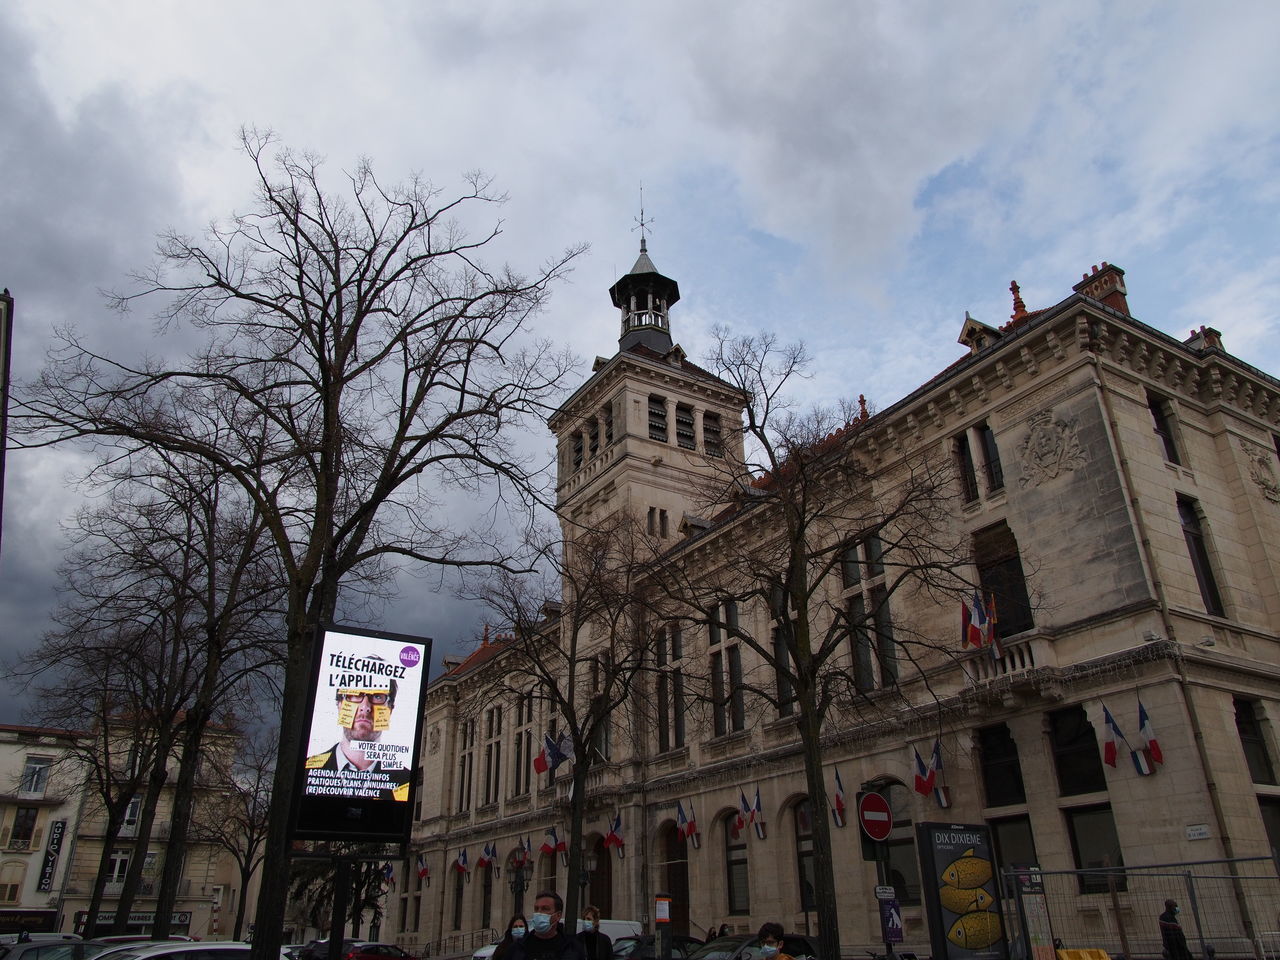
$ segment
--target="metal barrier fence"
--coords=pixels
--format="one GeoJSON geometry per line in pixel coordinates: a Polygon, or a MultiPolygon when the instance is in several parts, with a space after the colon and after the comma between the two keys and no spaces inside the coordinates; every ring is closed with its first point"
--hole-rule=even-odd
{"type": "Polygon", "coordinates": [[[461,955],[469,955],[478,948],[493,943],[500,938],[497,928],[486,927],[466,932],[457,932],[434,939],[413,944],[401,942],[401,947],[412,956],[417,958],[446,957],[461,955]]]}
{"type": "Polygon", "coordinates": [[[1005,873],[1003,906],[1009,932],[1011,960],[1054,960],[1053,947],[1104,949],[1114,957],[1161,959],[1162,943],[1158,919],[1167,898],[1179,902],[1179,919],[1192,954],[1204,960],[1242,958],[1280,960],[1280,865],[1270,857],[1066,871],[1013,870],[1005,873]]]}

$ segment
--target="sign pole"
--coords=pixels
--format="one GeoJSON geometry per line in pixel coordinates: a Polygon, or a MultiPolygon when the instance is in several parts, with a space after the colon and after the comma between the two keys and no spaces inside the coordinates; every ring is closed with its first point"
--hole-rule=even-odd
{"type": "Polygon", "coordinates": [[[656,956],[657,960],[672,960],[671,906],[672,900],[671,895],[664,893],[655,893],[655,912],[656,956]]]}
{"type": "Polygon", "coordinates": [[[334,859],[334,888],[330,921],[329,940],[327,946],[327,960],[341,960],[351,882],[350,872],[351,860],[340,855],[334,859]]]}

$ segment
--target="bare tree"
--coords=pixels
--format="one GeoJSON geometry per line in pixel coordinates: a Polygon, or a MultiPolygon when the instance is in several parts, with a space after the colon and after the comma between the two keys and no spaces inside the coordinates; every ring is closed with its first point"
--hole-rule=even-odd
{"type": "Polygon", "coordinates": [[[242,940],[249,886],[264,857],[272,779],[276,759],[273,738],[242,733],[236,737],[235,749],[228,755],[215,754],[209,779],[216,785],[212,794],[194,805],[189,836],[193,842],[213,844],[228,852],[235,861],[239,875],[241,895],[237,903],[232,940],[242,940]]]}
{"type": "MultiPolygon", "coordinates": [[[[635,692],[653,663],[653,637],[639,584],[655,553],[655,543],[626,512],[618,512],[586,527],[567,524],[565,540],[545,533],[535,543],[541,562],[535,575],[499,572],[491,578],[481,596],[508,630],[500,667],[476,691],[471,703],[476,711],[497,700],[527,699],[545,704],[558,737],[564,735],[572,749],[569,804],[568,877],[580,875],[583,825],[589,775],[632,730],[629,714],[635,692]]],[[[580,909],[576,884],[568,884],[565,915],[572,922],[580,909]]]]}
{"type": "MultiPolygon", "coordinates": [[[[207,335],[203,346],[179,364],[150,360],[133,364],[101,356],[67,333],[40,377],[16,402],[15,431],[26,446],[84,439],[118,457],[145,448],[169,450],[205,462],[238,485],[260,512],[285,585],[286,661],[281,726],[265,873],[285,875],[287,824],[303,721],[301,714],[315,626],[333,619],[341,590],[350,578],[402,560],[459,567],[500,562],[507,558],[491,528],[459,531],[439,508],[449,493],[477,492],[494,482],[502,504],[516,510],[533,494],[529,463],[513,453],[529,419],[541,417],[569,367],[568,358],[529,338],[525,324],[579,251],[567,250],[526,279],[509,268],[490,270],[479,259],[498,227],[471,238],[461,220],[503,199],[477,174],[454,200],[417,178],[395,188],[380,184],[366,160],[347,175],[347,199],[322,184],[320,160],[274,147],[271,136],[246,130],[241,141],[258,179],[252,209],[210,227],[203,241],[174,232],[161,237],[158,262],[114,301],[123,309],[140,300],[158,300],[164,330],[186,323],[207,335]]],[[[271,884],[259,899],[254,960],[274,960],[283,920],[284,889],[271,884]]]]}
{"type": "MultiPolygon", "coordinates": [[[[713,532],[670,553],[655,568],[653,580],[670,615],[709,629],[752,650],[759,667],[730,680],[709,678],[709,712],[722,724],[725,710],[742,709],[742,690],[772,705],[779,717],[792,719],[801,742],[808,795],[817,812],[827,807],[822,748],[823,724],[837,704],[846,718],[864,710],[883,716],[884,694],[868,697],[874,687],[893,692],[908,673],[955,644],[904,614],[924,602],[963,595],[968,549],[949,521],[957,501],[950,463],[930,454],[897,456],[889,477],[865,442],[875,422],[865,409],[796,410],[786,396],[808,363],[802,345],[782,346],[772,337],[732,337],[720,331],[707,368],[745,393],[746,461],[718,476],[705,492],[708,504],[725,505],[713,532]],[[844,602],[839,582],[866,569],[874,570],[877,586],[857,602],[844,602]],[[889,621],[891,600],[904,615],[889,621]]],[[[816,899],[821,954],[837,957],[840,943],[829,823],[824,815],[812,817],[816,899]]]]}

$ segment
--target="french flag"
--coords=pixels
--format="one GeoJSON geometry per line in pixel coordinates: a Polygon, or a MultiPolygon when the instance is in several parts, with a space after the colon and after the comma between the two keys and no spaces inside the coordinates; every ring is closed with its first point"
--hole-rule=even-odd
{"type": "Polygon", "coordinates": [[[1106,734],[1104,742],[1103,760],[1105,764],[1115,769],[1117,762],[1118,743],[1127,741],[1107,708],[1103,705],[1106,734]]]}
{"type": "Polygon", "coordinates": [[[950,789],[938,782],[943,772],[943,762],[940,739],[935,739],[930,765],[930,773],[935,779],[933,791],[934,797],[940,808],[945,809],[951,807],[950,789]]]}
{"type": "Polygon", "coordinates": [[[454,868],[460,873],[464,874],[469,882],[470,876],[470,872],[468,862],[468,857],[466,849],[462,847],[454,863],[454,868]]]}
{"type": "Polygon", "coordinates": [[[740,789],[740,800],[739,809],[735,823],[736,830],[740,831],[753,821],[753,814],[751,806],[745,795],[745,792],[740,789]]]}
{"type": "Polygon", "coordinates": [[[914,790],[924,796],[928,796],[934,791],[936,783],[936,774],[931,765],[927,766],[924,762],[917,749],[913,747],[914,761],[914,790]]]}
{"type": "Polygon", "coordinates": [[[697,829],[696,818],[692,802],[687,817],[682,802],[677,800],[677,823],[678,833],[680,837],[690,842],[695,849],[700,848],[700,836],[697,829]]]}
{"type": "Polygon", "coordinates": [[[419,879],[424,879],[429,877],[429,868],[422,853],[419,853],[416,858],[417,872],[419,879]]]}
{"type": "Polygon", "coordinates": [[[617,848],[619,858],[623,858],[625,854],[625,845],[622,834],[622,823],[619,811],[610,823],[608,831],[603,841],[603,845],[607,849],[612,846],[617,848]]]}
{"type": "Polygon", "coordinates": [[[979,650],[990,641],[990,620],[986,607],[981,598],[979,591],[975,587],[971,600],[962,598],[962,647],[972,646],[979,650]]]}
{"type": "Polygon", "coordinates": [[[751,812],[751,821],[754,826],[756,834],[759,839],[766,839],[766,828],[760,793],[758,786],[757,786],[754,805],[751,812]]]}
{"type": "Polygon", "coordinates": [[[1139,712],[1138,716],[1139,728],[1139,736],[1143,743],[1143,747],[1152,762],[1156,764],[1163,764],[1164,760],[1162,751],[1153,729],[1147,711],[1139,699],[1139,712]]]}
{"type": "Polygon", "coordinates": [[[832,812],[834,822],[836,827],[841,828],[845,827],[847,821],[846,816],[846,802],[845,793],[839,771],[835,767],[835,791],[832,812]]]}

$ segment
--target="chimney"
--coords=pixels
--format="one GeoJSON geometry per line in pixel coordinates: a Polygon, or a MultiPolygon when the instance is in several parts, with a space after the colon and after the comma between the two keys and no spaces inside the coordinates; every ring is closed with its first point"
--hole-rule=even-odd
{"type": "Polygon", "coordinates": [[[1124,282],[1124,271],[1120,268],[1102,261],[1101,266],[1093,265],[1091,274],[1084,274],[1081,282],[1073,286],[1073,291],[1097,300],[1126,316],[1130,315],[1127,300],[1127,293],[1124,282]]]}
{"type": "Polygon", "coordinates": [[[1189,338],[1183,343],[1194,350],[1215,349],[1223,349],[1220,331],[1203,325],[1197,330],[1191,330],[1189,338]]]}

